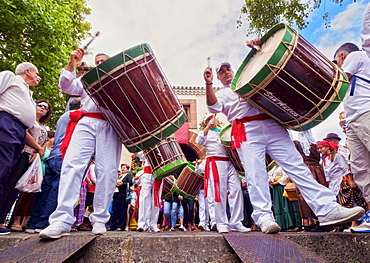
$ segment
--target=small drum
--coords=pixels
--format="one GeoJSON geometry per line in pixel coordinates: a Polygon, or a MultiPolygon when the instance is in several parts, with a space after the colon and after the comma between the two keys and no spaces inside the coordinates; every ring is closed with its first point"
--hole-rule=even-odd
{"type": "Polygon", "coordinates": [[[198,195],[199,191],[203,185],[203,180],[204,180],[203,176],[198,174],[193,171],[195,171],[195,167],[191,164],[189,163],[182,171],[178,178],[177,179],[177,184],[175,184],[175,186],[174,191],[185,198],[189,199],[193,199],[198,195]]]}
{"type": "Polygon", "coordinates": [[[348,85],[348,79],[344,72],[311,45],[292,28],[284,24],[278,24],[261,38],[261,50],[252,49],[236,73],[232,83],[232,88],[243,98],[276,120],[285,127],[299,131],[307,130],[321,123],[333,112],[344,98],[348,85]]]}
{"type": "Polygon", "coordinates": [[[170,177],[165,177],[163,183],[163,187],[162,192],[161,199],[166,199],[172,195],[175,183],[172,177],[168,176],[170,177]]]}
{"type": "Polygon", "coordinates": [[[86,91],[100,108],[105,117],[114,128],[123,143],[130,152],[138,152],[149,147],[154,145],[179,129],[186,120],[186,116],[181,106],[173,92],[152,51],[148,44],[142,44],[122,52],[115,56],[110,58],[85,74],[81,79],[86,91]]]}
{"type": "Polygon", "coordinates": [[[147,160],[148,160],[152,169],[154,175],[156,179],[163,178],[170,175],[180,171],[185,167],[188,163],[184,154],[181,148],[174,135],[173,135],[161,141],[155,145],[148,148],[143,151],[147,160]]]}
{"type": "Polygon", "coordinates": [[[232,125],[230,123],[228,126],[224,127],[221,131],[219,135],[221,140],[221,143],[224,147],[227,154],[231,160],[231,161],[238,173],[243,174],[245,173],[243,166],[236,149],[233,150],[231,144],[231,129],[232,125]]]}

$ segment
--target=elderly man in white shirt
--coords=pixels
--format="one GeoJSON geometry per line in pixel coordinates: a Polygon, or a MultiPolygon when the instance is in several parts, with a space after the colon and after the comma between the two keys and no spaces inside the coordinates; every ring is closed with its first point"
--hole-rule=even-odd
{"type": "MultiPolygon", "coordinates": [[[[18,160],[26,142],[37,150],[42,158],[44,151],[35,141],[31,136],[26,136],[26,129],[30,128],[34,125],[36,117],[36,105],[32,98],[32,93],[28,86],[37,86],[41,79],[37,69],[32,63],[24,62],[16,66],[15,74],[9,71],[0,72],[0,199],[2,198],[3,186],[8,180],[11,170],[18,160]]],[[[0,235],[9,234],[9,230],[4,228],[0,228],[0,235]]]]}

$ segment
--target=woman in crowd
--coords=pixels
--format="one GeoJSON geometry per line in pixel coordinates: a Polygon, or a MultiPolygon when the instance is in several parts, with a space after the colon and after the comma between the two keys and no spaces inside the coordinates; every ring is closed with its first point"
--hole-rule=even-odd
{"type": "MultiPolygon", "coordinates": [[[[45,144],[48,140],[48,133],[46,129],[45,125],[52,116],[52,109],[51,104],[44,100],[36,100],[36,119],[35,123],[33,127],[27,130],[27,137],[32,137],[35,142],[29,143],[25,146],[25,151],[22,158],[21,163],[19,163],[18,169],[21,169],[24,173],[30,165],[35,158],[38,153],[38,147],[43,147],[45,151],[45,144]]],[[[14,214],[14,222],[10,229],[13,231],[20,232],[26,230],[27,222],[32,214],[32,210],[36,195],[35,193],[21,193],[15,207],[14,214]]],[[[8,200],[13,203],[16,200],[8,200]]]]}

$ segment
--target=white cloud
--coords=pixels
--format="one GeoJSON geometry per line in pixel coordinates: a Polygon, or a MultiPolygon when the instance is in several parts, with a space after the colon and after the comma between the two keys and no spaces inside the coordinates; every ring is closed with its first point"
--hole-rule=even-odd
{"type": "MultiPolygon", "coordinates": [[[[194,0],[182,1],[165,0],[153,1],[126,1],[108,0],[104,1],[98,0],[91,0],[87,3],[92,10],[92,15],[88,19],[93,28],[92,32],[101,31],[101,36],[92,43],[93,53],[104,52],[113,55],[141,43],[145,42],[150,44],[164,72],[172,85],[203,85],[202,73],[207,64],[207,57],[211,57],[211,66],[215,67],[221,61],[230,61],[236,68],[250,50],[245,45],[245,32],[243,28],[236,29],[236,21],[239,17],[243,1],[239,0],[232,3],[226,0],[213,1],[209,0],[203,1],[194,0]]],[[[91,63],[94,57],[90,56],[86,60],[91,63]]]]}
{"type": "Polygon", "coordinates": [[[361,1],[359,1],[348,5],[345,11],[341,12],[334,17],[331,22],[331,29],[334,30],[341,30],[350,29],[356,27],[360,24],[361,24],[362,18],[363,16],[358,14],[363,14],[363,13],[366,8],[366,4],[361,1]]]}
{"type": "MultiPolygon", "coordinates": [[[[149,43],[153,49],[158,61],[170,83],[177,86],[203,86],[204,82],[202,75],[204,69],[207,65],[207,57],[211,57],[211,66],[215,68],[221,61],[229,61],[236,71],[250,50],[245,44],[246,39],[245,32],[248,23],[244,22],[242,27],[237,29],[236,21],[240,16],[240,8],[244,5],[244,0],[231,1],[227,0],[190,0],[186,1],[166,0],[89,0],[88,5],[92,10],[92,14],[87,20],[92,23],[92,34],[99,30],[101,34],[91,45],[93,54],[104,52],[113,55],[141,43],[149,43]]],[[[321,51],[331,59],[335,50],[341,43],[360,41],[359,33],[347,30],[338,32],[339,24],[343,28],[362,18],[358,14],[365,9],[363,2],[357,2],[350,5],[345,11],[340,13],[331,21],[332,28],[324,30],[317,30],[311,34],[317,34],[320,40],[316,46],[321,51]],[[353,21],[347,19],[351,11],[354,16],[353,21]]],[[[345,139],[338,124],[338,113],[341,108],[335,112],[323,123],[313,129],[314,135],[317,140],[321,140],[329,132],[336,132],[345,139]]],[[[93,63],[93,56],[86,56],[86,62],[93,63]]]]}

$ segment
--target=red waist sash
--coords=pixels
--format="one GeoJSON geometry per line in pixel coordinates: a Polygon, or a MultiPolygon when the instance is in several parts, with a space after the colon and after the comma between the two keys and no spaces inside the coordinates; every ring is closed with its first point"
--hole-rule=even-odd
{"type": "Polygon", "coordinates": [[[239,148],[242,142],[247,141],[247,138],[245,130],[244,123],[249,122],[256,120],[263,120],[271,118],[266,114],[264,113],[261,114],[257,114],[259,115],[245,117],[241,119],[236,119],[233,121],[231,133],[232,147],[232,149],[239,148]]]}
{"type": "Polygon", "coordinates": [[[76,110],[78,111],[73,111],[69,113],[70,119],[66,127],[66,131],[65,136],[62,143],[60,147],[60,151],[62,152],[62,159],[64,159],[65,154],[71,139],[73,133],[78,122],[83,116],[105,120],[105,119],[102,113],[86,113],[76,110]]]}
{"type": "Polygon", "coordinates": [[[216,161],[230,161],[230,158],[226,157],[206,157],[206,162],[204,176],[204,195],[205,199],[207,197],[208,189],[208,184],[210,173],[210,169],[212,166],[212,170],[214,181],[214,201],[217,202],[221,202],[220,195],[220,182],[218,170],[217,166],[216,161]]]}
{"type": "Polygon", "coordinates": [[[152,171],[150,166],[145,166],[144,169],[144,173],[152,174],[152,171]]]}

